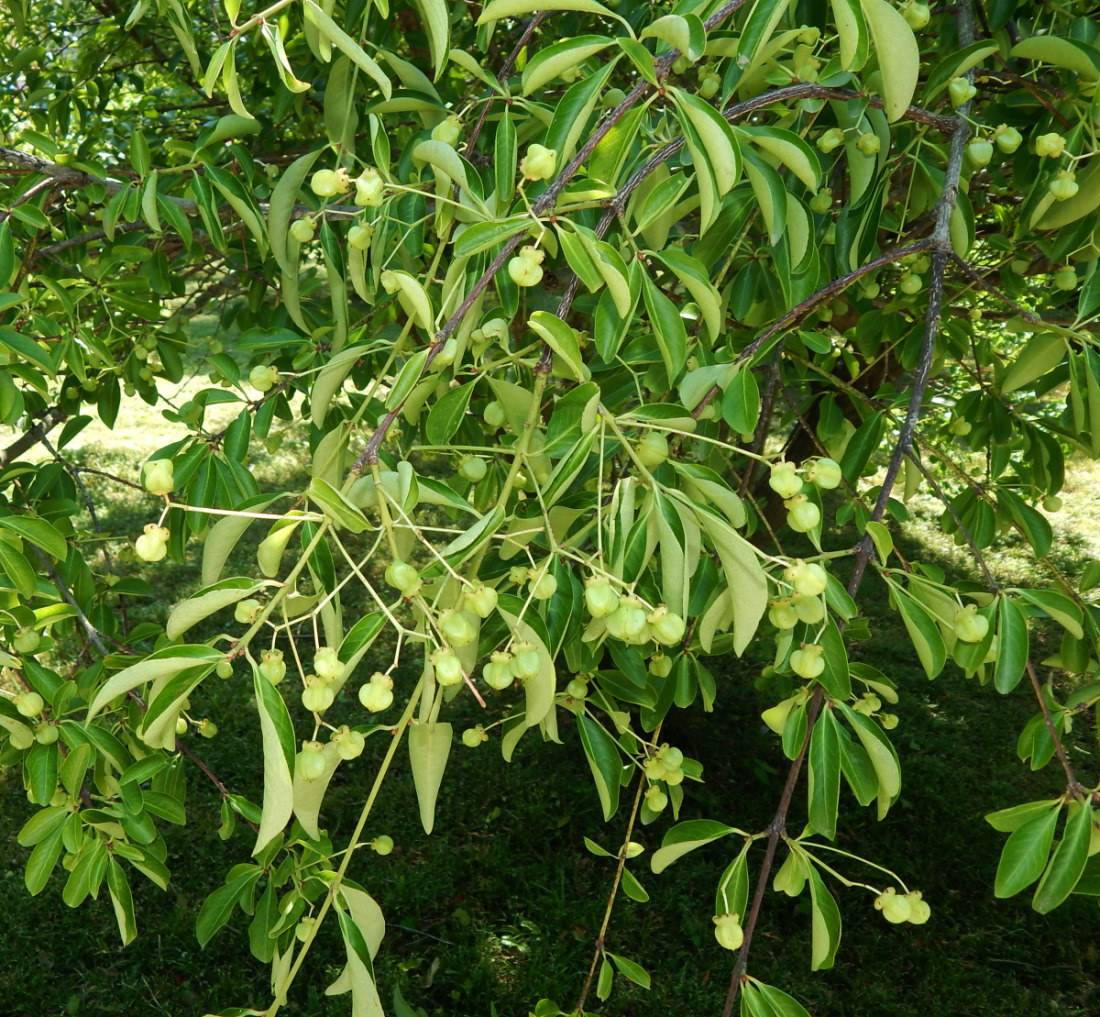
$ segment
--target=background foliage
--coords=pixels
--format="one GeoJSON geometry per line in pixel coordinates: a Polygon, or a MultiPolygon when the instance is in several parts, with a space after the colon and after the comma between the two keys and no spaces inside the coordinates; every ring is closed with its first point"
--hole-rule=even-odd
{"type": "MultiPolygon", "coordinates": [[[[615,921],[627,897],[709,950],[734,952],[732,979],[702,1006],[764,1017],[801,1015],[785,964],[755,936],[769,908],[806,967],[831,969],[842,924],[895,923],[919,938],[942,907],[911,873],[928,866],[889,840],[882,854],[845,836],[844,818],[862,805],[890,828],[902,793],[902,756],[924,748],[897,695],[902,657],[933,679],[948,667],[1024,704],[1014,750],[1041,782],[973,790],[1003,846],[992,889],[997,899],[1028,891],[1039,915],[1100,891],[1091,765],[1099,566],[1058,552],[1046,513],[1059,509],[1067,452],[1097,455],[1100,373],[1092,327],[1100,304],[1096,137],[1097,27],[1081,4],[962,3],[948,10],[885,0],[760,0],[662,5],[496,0],[488,5],[278,2],[264,10],[144,0],[133,7],[8,3],[0,157],[0,421],[13,432],[0,456],[1,763],[19,772],[33,811],[19,831],[29,892],[110,898],[124,945],[136,937],[148,882],[167,891],[171,843],[208,844],[208,816],[188,826],[187,786],[201,776],[222,795],[220,837],[237,850],[195,917],[204,948],[228,924],[270,970],[271,1004],[225,1012],[274,1014],[298,993],[349,993],[357,1015],[415,1006],[435,974],[412,981],[383,958],[388,901],[418,900],[438,876],[382,875],[393,846],[445,826],[444,847],[471,819],[447,807],[453,757],[547,760],[508,778],[523,798],[561,802],[592,782],[581,838],[608,892],[558,956],[569,983],[535,989],[583,1012],[662,980],[660,949],[619,947],[615,921]],[[81,455],[85,427],[123,427],[138,408],[165,433],[141,465],[81,455]],[[694,849],[721,862],[703,899],[647,901],[656,882],[697,878],[694,849]],[[946,571],[906,535],[924,517],[961,549],[962,567],[946,571]],[[708,792],[704,776],[730,766],[756,770],[744,800],[708,792]],[[194,319],[217,308],[218,328],[204,336],[194,319]]],[[[490,851],[465,858],[465,876],[521,864],[490,851]]],[[[492,977],[472,976],[461,998],[492,1006],[492,977]]],[[[572,896],[547,878],[518,899],[572,896]]]]}

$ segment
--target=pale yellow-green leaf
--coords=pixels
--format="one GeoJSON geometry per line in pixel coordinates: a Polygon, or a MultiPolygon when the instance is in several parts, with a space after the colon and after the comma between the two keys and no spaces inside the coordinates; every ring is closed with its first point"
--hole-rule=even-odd
{"type": "Polygon", "coordinates": [[[90,720],[111,700],[136,688],[143,683],[167,676],[171,677],[187,669],[215,663],[222,655],[211,647],[203,647],[199,656],[168,656],[143,660],[114,674],[95,695],[90,705],[86,719],[90,720]]]}
{"type": "Polygon", "coordinates": [[[257,703],[260,719],[264,764],[264,782],[261,819],[256,841],[252,854],[257,854],[271,839],[282,831],[293,815],[294,795],[292,774],[274,723],[267,713],[261,701],[257,697],[257,703]]]}
{"type": "Polygon", "coordinates": [[[326,790],[333,775],[341,760],[334,744],[330,741],[323,745],[322,752],[325,762],[325,768],[316,780],[303,780],[295,774],[292,783],[293,814],[311,839],[317,839],[320,834],[318,823],[319,812],[326,790]]]}
{"type": "Polygon", "coordinates": [[[452,744],[452,724],[441,722],[424,722],[413,720],[408,731],[409,754],[422,825],[426,833],[431,833],[434,826],[435,806],[452,744]]]}
{"type": "Polygon", "coordinates": [[[1006,394],[1028,385],[1045,375],[1059,365],[1066,353],[1066,341],[1058,335],[1044,332],[1034,335],[1006,370],[1001,381],[1001,391],[1006,394]]]}
{"type": "Polygon", "coordinates": [[[912,30],[898,9],[885,0],[860,0],[878,58],[878,65],[882,83],[884,109],[888,120],[892,122],[900,118],[911,103],[919,77],[920,57],[919,48],[912,30]]]}
{"type": "Polygon", "coordinates": [[[389,99],[392,93],[392,85],[388,77],[377,63],[367,55],[355,40],[341,29],[313,0],[304,0],[304,9],[307,20],[318,28],[324,36],[375,81],[385,98],[389,99]]]}

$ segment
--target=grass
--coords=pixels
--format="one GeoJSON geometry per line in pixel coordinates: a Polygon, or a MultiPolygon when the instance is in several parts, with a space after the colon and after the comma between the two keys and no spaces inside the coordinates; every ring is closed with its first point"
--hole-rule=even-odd
{"type": "MultiPolygon", "coordinates": [[[[809,917],[804,902],[769,892],[753,949],[751,973],[796,995],[814,1014],[848,1017],[908,1017],[924,1013],[957,1017],[1080,1017],[1100,1011],[1100,914],[1094,901],[1077,896],[1046,917],[1031,911],[1027,894],[1003,902],[992,897],[993,878],[1004,837],[982,821],[983,813],[1060,793],[1063,782],[1054,765],[1034,774],[1014,756],[1016,734],[1036,708],[1025,689],[1004,698],[949,669],[930,684],[881,591],[868,589],[873,637],[854,651],[899,684],[901,725],[893,734],[903,762],[903,795],[882,823],[844,796],[838,846],[890,866],[926,895],[934,911],[927,926],[888,926],[872,908],[870,894],[833,885],[846,928],[834,970],[809,973],[809,917]]],[[[390,925],[375,968],[386,1003],[395,987],[426,1014],[456,1017],[524,1014],[543,996],[573,1006],[591,960],[615,864],[586,850],[585,835],[615,852],[625,830],[625,808],[605,827],[574,727],[565,716],[560,747],[527,736],[509,766],[489,746],[453,750],[431,838],[421,830],[411,778],[400,766],[386,784],[366,836],[389,833],[398,846],[388,858],[360,851],[351,871],[380,901],[390,925]]],[[[134,879],[140,938],[123,951],[106,894],[73,912],[62,903],[58,875],[39,897],[29,898],[21,882],[27,851],[16,848],[0,874],[5,949],[0,959],[0,1009],[15,1014],[199,1014],[229,1005],[267,1005],[267,968],[251,957],[240,913],[202,952],[192,931],[201,902],[252,849],[247,828],[225,842],[217,836],[219,796],[194,767],[189,770],[189,827],[166,832],[173,880],[167,893],[134,879]]],[[[606,948],[643,964],[655,978],[649,992],[618,979],[612,999],[591,1009],[610,1015],[717,1015],[728,985],[731,957],[715,945],[710,920],[715,885],[737,846],[723,840],[653,877],[644,854],[630,866],[652,897],[645,905],[619,897],[606,948]]],[[[690,788],[682,818],[712,818],[756,830],[768,823],[786,769],[775,739],[757,719],[775,697],[754,687],[764,659],[731,660],[719,673],[719,699],[713,716],[696,706],[669,717],[664,736],[704,764],[705,783],[690,788]]],[[[261,752],[245,677],[209,682],[195,698],[195,710],[218,720],[220,735],[195,747],[224,782],[255,801],[261,796],[261,752]]],[[[108,471],[130,469],[171,434],[146,416],[122,419],[113,436],[87,430],[68,455],[108,471]]],[[[348,1013],[349,998],[323,995],[342,965],[342,948],[327,928],[284,1013],[318,1017],[348,1013]]],[[[1070,478],[1066,509],[1057,517],[1059,565],[1068,569],[1095,552],[1100,537],[1087,500],[1092,468],[1079,467],[1070,478]]],[[[383,746],[375,737],[361,761],[338,771],[323,816],[337,846],[346,842],[383,746]]],[[[89,477],[109,503],[101,524],[111,533],[133,536],[150,515],[151,503],[135,503],[101,478],[89,477]]],[[[966,559],[939,538],[920,502],[905,554],[958,570],[966,559]]],[[[0,774],[0,842],[10,845],[30,814],[17,773],[0,774]]],[[[196,568],[158,571],[160,600],[136,610],[159,617],[194,586],[196,568]]],[[[262,480],[273,483],[301,469],[306,453],[292,437],[277,454],[256,462],[262,480]]],[[[1012,546],[994,560],[998,574],[1026,583],[1032,565],[1012,546]]],[[[1085,776],[1096,772],[1095,732],[1083,729],[1073,743],[1074,760],[1085,776]]],[[[479,719],[465,697],[451,707],[458,730],[479,719]]],[[[651,852],[670,823],[664,820],[634,835],[651,852]]],[[[876,883],[874,872],[846,862],[845,874],[876,883]]],[[[791,811],[792,831],[803,821],[804,794],[791,811]]],[[[251,547],[241,546],[238,561],[245,568],[251,547]]]]}

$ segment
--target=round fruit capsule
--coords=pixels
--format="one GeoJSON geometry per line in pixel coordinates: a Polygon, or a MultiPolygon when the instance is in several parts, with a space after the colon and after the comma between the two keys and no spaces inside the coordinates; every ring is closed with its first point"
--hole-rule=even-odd
{"type": "Polygon", "coordinates": [[[1066,140],[1061,134],[1051,132],[1037,137],[1035,143],[1036,154],[1041,157],[1056,158],[1060,157],[1065,150],[1066,140]]]}
{"type": "Polygon", "coordinates": [[[860,135],[857,141],[857,146],[864,154],[869,156],[877,154],[881,148],[881,141],[875,133],[871,132],[867,132],[860,135]]]}
{"type": "Polygon", "coordinates": [[[476,748],[488,740],[488,735],[481,724],[464,730],[461,737],[464,745],[469,748],[476,748]]]}
{"type": "Polygon", "coordinates": [[[420,585],[420,579],[417,570],[406,562],[398,560],[391,563],[385,570],[384,577],[387,584],[408,596],[413,595],[407,591],[416,591],[420,585]]]}
{"type": "Polygon", "coordinates": [[[910,906],[910,912],[908,920],[911,924],[921,925],[926,923],[930,916],[930,907],[923,899],[920,891],[911,891],[904,896],[910,906]]]}
{"type": "Polygon", "coordinates": [[[14,697],[13,704],[20,715],[24,717],[30,718],[40,715],[44,708],[44,701],[41,695],[33,691],[27,691],[14,697]]]}
{"type": "Polygon", "coordinates": [[[950,101],[954,107],[958,107],[969,101],[977,94],[977,90],[969,80],[962,76],[956,76],[948,83],[948,90],[950,101]]]}
{"type": "Polygon", "coordinates": [[[720,946],[731,951],[737,951],[741,946],[744,939],[744,933],[739,921],[739,916],[735,914],[728,914],[720,916],[713,916],[712,921],[715,926],[715,937],[720,946]]]}
{"type": "Polygon", "coordinates": [[[485,459],[477,456],[466,456],[460,463],[459,468],[459,472],[464,479],[474,484],[480,483],[485,477],[487,473],[487,465],[485,459]]]}
{"type": "Polygon", "coordinates": [[[41,640],[39,633],[35,629],[28,627],[22,627],[17,631],[12,644],[14,649],[21,654],[33,654],[39,647],[41,640]]]}
{"type": "Polygon", "coordinates": [[[821,489],[833,490],[842,482],[842,472],[840,466],[834,459],[824,457],[813,460],[806,471],[806,479],[821,489]]]}
{"type": "Polygon", "coordinates": [[[360,732],[352,730],[346,725],[342,725],[330,738],[336,749],[337,753],[344,761],[356,758],[363,753],[365,745],[364,735],[360,732]]]}
{"type": "Polygon", "coordinates": [[[389,855],[394,850],[394,843],[392,838],[387,835],[381,835],[374,838],[370,843],[371,849],[381,856],[389,855]]]}
{"type": "Polygon", "coordinates": [[[1054,276],[1053,281],[1054,285],[1058,290],[1065,291],[1073,291],[1077,286],[1077,275],[1075,269],[1070,266],[1063,266],[1054,276]]]}
{"type": "Polygon", "coordinates": [[[291,225],[289,229],[289,236],[300,244],[307,244],[313,240],[315,233],[315,224],[312,218],[307,217],[295,220],[291,225]]]}
{"type": "Polygon", "coordinates": [[[167,553],[167,542],[169,535],[169,530],[154,523],[145,525],[143,534],[135,540],[134,550],[139,558],[147,562],[154,562],[163,559],[167,553]]]}
{"type": "Polygon", "coordinates": [[[796,593],[806,596],[814,597],[823,593],[827,586],[827,574],[821,566],[815,563],[808,563],[801,559],[797,559],[784,570],[784,579],[792,585],[796,593]]]}
{"type": "Polygon", "coordinates": [[[174,488],[174,465],[171,459],[149,460],[145,465],[143,472],[143,483],[146,491],[156,496],[163,496],[171,493],[174,488]]]}
{"type": "Polygon", "coordinates": [[[1006,154],[1012,154],[1018,149],[1023,139],[1021,134],[1017,129],[1001,124],[996,129],[994,135],[994,142],[1001,151],[1006,154]]]}
{"type": "Polygon", "coordinates": [[[543,571],[532,576],[530,580],[530,591],[533,598],[537,600],[547,600],[553,597],[558,587],[558,581],[555,576],[547,572],[543,571]]]}
{"type": "Polygon", "coordinates": [[[284,661],[282,650],[263,650],[261,654],[261,661],[259,669],[262,676],[274,685],[278,685],[286,675],[286,665],[284,661]]]}
{"type": "Polygon", "coordinates": [[[801,492],[803,485],[803,480],[797,475],[795,463],[785,461],[781,461],[772,465],[769,478],[769,487],[785,500],[792,498],[801,492]]]}
{"type": "Polygon", "coordinates": [[[779,598],[771,603],[769,608],[768,619],[777,629],[787,630],[795,628],[799,620],[798,616],[791,604],[791,598],[779,598]]]}
{"type": "Polygon", "coordinates": [[[337,651],[331,647],[318,648],[314,658],[314,673],[326,681],[334,681],[343,677],[346,669],[344,663],[340,661],[337,651]]]}
{"type": "Polygon", "coordinates": [[[659,643],[666,645],[675,645],[683,639],[686,629],[686,624],[683,618],[677,614],[668,610],[665,605],[660,605],[655,611],[648,615],[646,619],[652,630],[652,636],[659,643]]]}
{"type": "Polygon", "coordinates": [[[487,619],[496,609],[498,601],[498,594],[495,588],[482,585],[475,588],[466,590],[463,597],[463,610],[482,619],[487,619]]]}
{"type": "Polygon", "coordinates": [[[608,579],[602,576],[593,576],[585,581],[585,600],[589,613],[595,618],[608,617],[619,607],[619,597],[608,579]]]}
{"type": "Polygon", "coordinates": [[[1063,201],[1073,197],[1079,192],[1079,186],[1072,171],[1060,170],[1048,185],[1049,192],[1059,201],[1063,201]]]}
{"type": "Polygon", "coordinates": [[[791,529],[797,532],[809,532],[817,527],[821,521],[821,512],[817,505],[809,500],[805,495],[799,494],[783,503],[787,509],[787,522],[791,529]]]}
{"type": "Polygon", "coordinates": [[[835,127],[829,129],[818,138],[816,144],[820,151],[826,154],[830,153],[843,143],[844,138],[843,131],[839,128],[835,127]]]}
{"type": "Polygon", "coordinates": [[[506,651],[496,651],[492,653],[490,661],[484,665],[482,674],[485,681],[492,689],[501,690],[510,687],[515,679],[512,669],[512,654],[506,651]]]}
{"type": "Polygon", "coordinates": [[[553,176],[556,167],[557,155],[556,150],[549,149],[542,145],[537,143],[529,145],[524,157],[520,162],[519,167],[520,171],[526,179],[533,181],[548,179],[553,176]]]}
{"type": "Polygon", "coordinates": [[[895,924],[903,923],[909,920],[911,915],[911,908],[910,903],[906,896],[898,896],[893,887],[889,887],[876,898],[874,904],[875,908],[881,911],[888,922],[895,924]]]}
{"type": "Polygon", "coordinates": [[[442,686],[450,686],[460,684],[463,679],[463,672],[460,660],[450,647],[441,647],[432,653],[429,659],[435,671],[436,681],[442,686]]]}
{"type": "Polygon", "coordinates": [[[645,434],[636,447],[635,452],[640,463],[648,469],[656,468],[668,458],[669,452],[667,439],[661,433],[650,431],[645,434]]]}
{"type": "Polygon", "coordinates": [[[541,655],[537,647],[529,641],[522,641],[515,644],[511,662],[511,669],[515,679],[526,680],[532,678],[539,673],[541,666],[541,655]]]}
{"type": "Polygon", "coordinates": [[[970,604],[956,611],[954,618],[954,630],[957,638],[965,642],[976,643],[982,641],[988,633],[989,623],[987,619],[978,613],[977,605],[970,604]]]}
{"type": "Polygon", "coordinates": [[[993,155],[993,145],[988,141],[980,139],[975,139],[970,142],[967,147],[967,156],[971,163],[978,167],[983,167],[989,164],[993,155]]]}
{"type": "Polygon", "coordinates": [[[468,616],[457,610],[448,610],[441,613],[438,620],[439,630],[446,640],[451,646],[459,648],[469,645],[477,636],[477,628],[468,616]]]}
{"type": "Polygon", "coordinates": [[[302,704],[308,711],[319,714],[325,712],[333,703],[335,699],[335,692],[324,678],[316,675],[308,675],[306,679],[306,686],[301,695],[302,704]]]}
{"type": "Polygon", "coordinates": [[[803,644],[801,648],[791,653],[790,664],[794,673],[806,679],[815,679],[823,673],[825,664],[823,657],[823,647],[817,644],[803,644]]]}

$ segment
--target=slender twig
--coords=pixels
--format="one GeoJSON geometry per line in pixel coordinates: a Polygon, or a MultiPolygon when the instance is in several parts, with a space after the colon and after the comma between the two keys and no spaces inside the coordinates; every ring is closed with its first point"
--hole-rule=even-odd
{"type": "Polygon", "coordinates": [[[108,651],[102,640],[101,636],[110,640],[120,647],[123,645],[97,629],[89,620],[48,558],[37,546],[30,544],[31,548],[42,566],[56,586],[61,596],[74,610],[89,639],[103,655],[107,655],[108,651]]]}
{"type": "Polygon", "coordinates": [[[68,418],[68,414],[59,407],[54,406],[43,412],[39,418],[38,422],[10,445],[0,451],[0,469],[21,456],[41,440],[44,435],[68,418]]]}
{"type": "MultiPolygon", "coordinates": [[[[968,104],[958,110],[945,172],[944,185],[936,206],[936,224],[931,237],[920,243],[932,252],[928,302],[920,355],[912,379],[912,390],[905,419],[901,426],[871,519],[877,522],[883,518],[903,460],[910,450],[917,422],[921,416],[940,324],[945,270],[950,245],[949,222],[958,199],[958,187],[969,130],[966,119],[968,104]]],[[[807,720],[806,732],[799,756],[792,762],[775,817],[769,827],[768,850],[757,881],[753,904],[745,930],[745,937],[734,966],[722,1016],[729,1017],[746,971],[753,931],[766,888],[781,831],[785,830],[786,813],[808,749],[815,722],[824,698],[823,688],[817,686],[807,720]]],[[[858,546],[855,564],[847,589],[850,596],[854,596],[862,582],[866,567],[874,552],[873,539],[868,531],[858,546]]],[[[965,45],[972,41],[972,26],[968,0],[962,0],[957,9],[960,39],[965,45]]]]}

